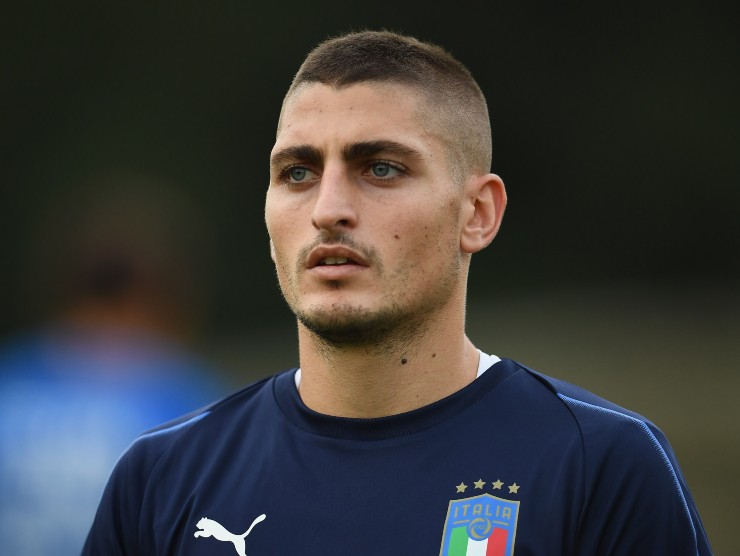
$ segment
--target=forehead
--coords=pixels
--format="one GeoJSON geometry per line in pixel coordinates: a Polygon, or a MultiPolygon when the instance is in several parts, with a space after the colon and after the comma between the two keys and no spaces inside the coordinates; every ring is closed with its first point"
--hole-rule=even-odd
{"type": "Polygon", "coordinates": [[[441,148],[441,143],[432,131],[429,107],[419,92],[409,87],[395,84],[369,83],[355,84],[347,87],[336,88],[316,83],[303,86],[295,90],[285,102],[281,115],[274,152],[291,145],[308,144],[323,148],[367,140],[388,140],[403,144],[415,149],[436,151],[441,148]]]}

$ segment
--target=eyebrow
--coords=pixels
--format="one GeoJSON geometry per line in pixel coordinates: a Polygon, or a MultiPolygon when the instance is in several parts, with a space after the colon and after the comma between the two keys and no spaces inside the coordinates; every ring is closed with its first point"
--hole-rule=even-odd
{"type": "Polygon", "coordinates": [[[358,142],[347,146],[342,149],[342,155],[345,161],[352,161],[377,155],[382,152],[408,157],[419,158],[423,157],[418,151],[406,145],[390,140],[377,140],[375,141],[358,142]]]}
{"type": "MultiPolygon", "coordinates": [[[[350,162],[384,153],[419,159],[423,157],[420,152],[406,145],[390,140],[374,140],[354,143],[342,148],[342,157],[345,161],[350,162]]],[[[271,158],[270,163],[272,167],[281,166],[290,162],[299,161],[317,165],[323,160],[323,151],[307,144],[287,147],[275,153],[271,158]]]]}
{"type": "Polygon", "coordinates": [[[322,160],[323,156],[322,152],[318,149],[310,145],[305,144],[288,147],[279,151],[272,155],[270,162],[271,167],[283,166],[285,164],[299,160],[312,164],[317,164],[322,160]]]}

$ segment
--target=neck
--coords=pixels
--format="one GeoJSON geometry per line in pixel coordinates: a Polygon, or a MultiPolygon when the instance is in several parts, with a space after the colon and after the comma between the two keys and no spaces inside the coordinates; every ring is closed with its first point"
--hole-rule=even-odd
{"type": "Polygon", "coordinates": [[[359,418],[381,417],[405,412],[427,405],[445,397],[466,386],[475,379],[479,358],[478,351],[464,333],[464,316],[457,319],[438,320],[420,329],[411,342],[406,334],[402,341],[396,341],[391,337],[381,345],[362,345],[340,346],[328,344],[299,323],[299,351],[302,377],[299,392],[305,404],[317,412],[329,415],[359,418]]]}

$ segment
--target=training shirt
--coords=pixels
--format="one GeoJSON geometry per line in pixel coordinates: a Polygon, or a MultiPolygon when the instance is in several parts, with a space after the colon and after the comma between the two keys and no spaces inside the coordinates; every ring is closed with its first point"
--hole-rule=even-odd
{"type": "Polygon", "coordinates": [[[296,368],[263,380],[199,412],[142,434],[122,457],[110,479],[84,550],[83,555],[333,556],[408,555],[420,556],[603,555],[697,556],[711,554],[704,529],[673,452],[663,434],[650,421],[570,384],[542,375],[510,359],[502,359],[463,389],[433,404],[402,414],[376,419],[335,418],[314,412],[302,403],[295,382],[296,368]]]}

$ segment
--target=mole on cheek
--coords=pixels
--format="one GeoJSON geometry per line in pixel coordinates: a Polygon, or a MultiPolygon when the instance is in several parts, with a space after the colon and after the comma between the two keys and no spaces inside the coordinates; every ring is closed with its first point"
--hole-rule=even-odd
{"type": "Polygon", "coordinates": [[[394,237],[396,239],[400,239],[400,236],[397,234],[395,234],[394,237]]]}

